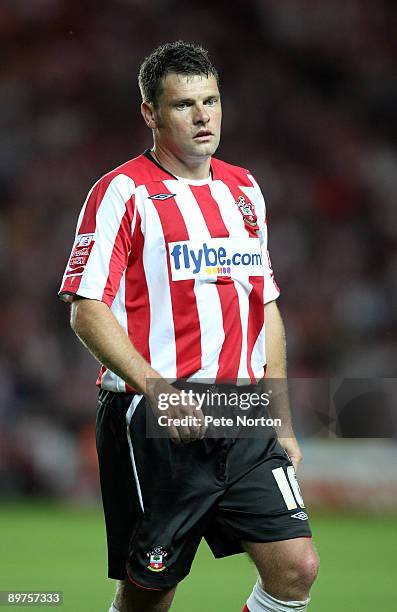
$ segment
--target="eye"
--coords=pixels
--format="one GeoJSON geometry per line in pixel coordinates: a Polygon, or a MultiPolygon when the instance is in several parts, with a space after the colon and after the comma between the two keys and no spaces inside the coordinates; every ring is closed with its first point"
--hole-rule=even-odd
{"type": "Polygon", "coordinates": [[[187,101],[182,101],[180,102],[175,104],[175,108],[178,110],[184,110],[190,106],[192,105],[187,101]]]}
{"type": "Polygon", "coordinates": [[[206,105],[213,106],[218,102],[218,99],[216,98],[212,98],[208,99],[205,103],[206,105]]]}

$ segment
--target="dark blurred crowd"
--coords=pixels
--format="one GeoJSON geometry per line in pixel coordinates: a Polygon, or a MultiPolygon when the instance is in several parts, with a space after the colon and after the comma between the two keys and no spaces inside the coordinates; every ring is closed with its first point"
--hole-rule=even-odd
{"type": "MultiPolygon", "coordinates": [[[[208,48],[221,76],[224,115],[223,138],[218,156],[253,171],[267,199],[271,257],[282,294],[278,302],[286,322],[290,377],[396,377],[397,219],[397,80],[396,3],[392,0],[235,0],[190,4],[172,0],[110,0],[106,2],[54,0],[7,0],[0,4],[1,69],[0,74],[0,290],[1,294],[0,407],[0,485],[5,495],[20,491],[82,497],[97,494],[95,451],[92,433],[94,419],[96,364],[76,339],[68,326],[68,308],[55,297],[70,250],[78,212],[91,185],[105,172],[151,146],[151,135],[140,116],[136,77],[141,61],[157,44],[176,39],[193,40],[208,48]]],[[[310,420],[310,410],[296,417],[310,420]]]]}

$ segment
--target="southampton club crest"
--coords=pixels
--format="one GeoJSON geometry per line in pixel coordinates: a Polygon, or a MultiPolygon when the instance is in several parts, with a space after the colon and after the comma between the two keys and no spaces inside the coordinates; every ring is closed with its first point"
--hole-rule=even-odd
{"type": "Polygon", "coordinates": [[[255,211],[254,205],[250,202],[246,200],[244,196],[240,195],[237,200],[236,203],[243,217],[245,223],[251,227],[258,229],[257,218],[255,211]]]}
{"type": "Polygon", "coordinates": [[[150,551],[146,553],[149,559],[149,563],[146,568],[154,572],[163,572],[166,568],[164,560],[168,555],[168,552],[161,546],[154,546],[150,551]]]}

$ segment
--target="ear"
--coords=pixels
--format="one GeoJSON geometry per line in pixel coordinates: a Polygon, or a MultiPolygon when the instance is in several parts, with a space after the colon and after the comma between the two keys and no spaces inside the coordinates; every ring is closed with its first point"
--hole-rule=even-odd
{"type": "Polygon", "coordinates": [[[144,101],[141,105],[141,113],[144,119],[146,124],[150,129],[154,129],[158,127],[157,124],[156,114],[153,107],[152,103],[144,101]]]}

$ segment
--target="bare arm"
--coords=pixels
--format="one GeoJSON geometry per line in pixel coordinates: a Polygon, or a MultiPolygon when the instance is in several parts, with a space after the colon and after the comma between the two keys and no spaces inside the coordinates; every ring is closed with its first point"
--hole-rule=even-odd
{"type": "MultiPolygon", "coordinates": [[[[135,388],[149,399],[153,411],[156,417],[161,414],[158,409],[158,393],[179,393],[176,389],[167,383],[156,370],[155,371],[137,350],[107,305],[97,300],[87,299],[76,299],[72,302],[71,311],[71,327],[82,342],[98,361],[120,377],[129,385],[135,388]]],[[[181,441],[188,442],[203,436],[205,431],[204,426],[197,425],[189,427],[175,427],[171,426],[167,428],[172,439],[177,442],[181,441]]],[[[197,410],[196,406],[183,404],[169,408],[166,416],[177,418],[194,415],[200,422],[203,417],[201,410],[197,410]]]]}
{"type": "Polygon", "coordinates": [[[282,422],[282,426],[278,432],[278,437],[279,441],[289,456],[296,470],[302,458],[302,454],[294,433],[291,418],[288,393],[287,380],[287,371],[286,348],[285,331],[282,319],[276,302],[272,301],[265,305],[265,344],[267,360],[266,380],[274,392],[269,409],[273,418],[280,418],[282,422]]]}
{"type": "Polygon", "coordinates": [[[148,379],[160,379],[161,377],[137,351],[107,305],[100,301],[88,299],[75,299],[71,306],[71,327],[79,338],[98,361],[123,379],[127,384],[137,389],[143,394],[148,393],[147,384],[148,379]]]}

